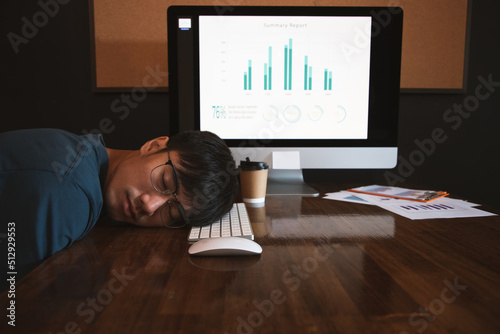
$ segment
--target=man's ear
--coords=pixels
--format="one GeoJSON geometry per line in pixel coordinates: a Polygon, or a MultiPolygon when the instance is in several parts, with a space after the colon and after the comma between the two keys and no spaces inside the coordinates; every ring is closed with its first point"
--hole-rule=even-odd
{"type": "Polygon", "coordinates": [[[167,144],[169,140],[169,137],[165,136],[161,137],[159,137],[151,140],[147,142],[142,146],[140,150],[142,155],[152,154],[164,149],[167,148],[167,144]]]}

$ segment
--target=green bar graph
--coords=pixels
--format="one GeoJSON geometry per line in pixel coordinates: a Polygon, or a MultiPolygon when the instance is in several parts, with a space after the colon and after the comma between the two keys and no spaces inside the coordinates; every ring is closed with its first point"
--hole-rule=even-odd
{"type": "Polygon", "coordinates": [[[308,84],[308,56],[305,56],[304,67],[304,90],[307,90],[308,84]]]}
{"type": "Polygon", "coordinates": [[[332,90],[332,71],[328,71],[328,69],[325,69],[324,72],[324,90],[332,90]]]}
{"type": "Polygon", "coordinates": [[[311,90],[312,88],[312,68],[313,67],[309,66],[308,71],[308,79],[309,83],[308,90],[311,90]]]}
{"type": "Polygon", "coordinates": [[[289,46],[285,45],[284,50],[284,90],[287,90],[288,79],[288,47],[289,46]]]}
{"type": "Polygon", "coordinates": [[[268,59],[268,89],[271,90],[272,88],[272,48],[273,47],[269,46],[268,59]]]}
{"type": "MultiPolygon", "coordinates": [[[[284,55],[283,58],[283,87],[285,91],[292,90],[292,83],[293,77],[292,73],[293,55],[293,39],[289,38],[287,43],[283,46],[284,55]]],[[[263,90],[267,91],[272,90],[273,72],[273,61],[272,59],[273,47],[268,45],[267,50],[267,62],[264,62],[263,71],[262,75],[259,69],[263,69],[260,64],[256,73],[258,77],[263,78],[258,80],[257,89],[261,89],[260,83],[263,81],[263,90]]],[[[313,78],[312,71],[315,64],[315,57],[310,58],[309,55],[304,55],[304,90],[312,90],[313,82],[313,78]]],[[[323,91],[332,91],[332,71],[325,67],[323,75],[317,75],[316,83],[320,84],[321,76],[323,76],[323,91]]],[[[244,73],[244,90],[252,90],[253,88],[252,78],[253,68],[252,61],[250,58],[248,61],[247,69],[244,73]]],[[[301,53],[300,44],[299,47],[299,57],[302,57],[301,53]]],[[[321,89],[318,84],[318,89],[321,89]]]]}
{"type": "Polygon", "coordinates": [[[269,46],[268,53],[268,63],[264,63],[264,90],[271,90],[272,88],[272,48],[273,47],[269,46]]]}
{"type": "Polygon", "coordinates": [[[284,90],[291,90],[292,88],[292,40],[290,37],[289,42],[289,44],[284,46],[284,90]]]}
{"type": "Polygon", "coordinates": [[[304,90],[311,90],[312,88],[312,66],[309,66],[308,61],[308,56],[305,56],[304,67],[304,90]]]}
{"type": "Polygon", "coordinates": [[[289,58],[288,67],[289,65],[288,72],[289,72],[288,77],[289,82],[288,86],[288,90],[291,90],[292,88],[292,40],[290,37],[289,42],[289,55],[288,53],[289,58]]]}
{"type": "Polygon", "coordinates": [[[266,90],[269,88],[267,87],[268,81],[268,65],[266,62],[264,65],[264,90],[266,90]]]}
{"type": "Polygon", "coordinates": [[[324,71],[324,90],[327,90],[328,73],[328,72],[326,68],[324,71]]]}
{"type": "Polygon", "coordinates": [[[251,60],[248,60],[248,90],[251,90],[252,88],[252,64],[251,60]]]}
{"type": "Polygon", "coordinates": [[[248,69],[245,73],[244,71],[244,90],[252,90],[252,61],[250,60],[248,60],[248,69]]]}

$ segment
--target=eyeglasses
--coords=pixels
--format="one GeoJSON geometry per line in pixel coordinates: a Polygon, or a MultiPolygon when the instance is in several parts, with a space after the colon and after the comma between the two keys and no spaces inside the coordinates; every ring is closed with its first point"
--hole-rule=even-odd
{"type": "Polygon", "coordinates": [[[180,228],[189,224],[189,220],[182,205],[177,198],[178,183],[177,174],[170,158],[169,152],[167,149],[168,161],[164,164],[158,165],[150,172],[150,177],[153,188],[158,192],[164,195],[173,195],[174,199],[168,199],[166,203],[160,209],[160,214],[163,225],[168,228],[180,228]],[[176,206],[177,210],[172,210],[172,206],[176,206]]]}

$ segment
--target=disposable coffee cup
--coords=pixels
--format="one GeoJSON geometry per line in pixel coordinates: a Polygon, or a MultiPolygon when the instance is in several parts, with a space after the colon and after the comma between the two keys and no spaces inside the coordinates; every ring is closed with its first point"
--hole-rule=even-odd
{"type": "Polygon", "coordinates": [[[268,164],[264,162],[259,162],[251,161],[248,157],[245,161],[240,161],[240,175],[241,193],[243,202],[257,206],[264,206],[267,184],[268,171],[269,167],[268,164]]]}

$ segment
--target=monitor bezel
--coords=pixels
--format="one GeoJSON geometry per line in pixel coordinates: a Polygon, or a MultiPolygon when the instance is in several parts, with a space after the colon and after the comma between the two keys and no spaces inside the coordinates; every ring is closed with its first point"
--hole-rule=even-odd
{"type": "Polygon", "coordinates": [[[303,147],[397,147],[401,60],[403,10],[398,7],[315,7],[251,6],[169,6],[167,15],[168,33],[168,41],[169,77],[170,85],[169,94],[171,135],[183,130],[200,130],[200,91],[199,68],[199,16],[205,15],[288,16],[372,16],[372,28],[370,66],[370,79],[368,125],[368,139],[250,139],[246,138],[236,139],[224,139],[229,147],[255,146],[260,147],[303,147]],[[179,99],[190,98],[185,96],[180,97],[177,85],[173,84],[178,80],[179,75],[177,67],[179,55],[176,51],[177,46],[178,18],[191,18],[191,28],[193,33],[192,46],[193,67],[192,72],[192,99],[194,110],[179,110],[179,99]],[[193,115],[179,115],[187,112],[193,115]]]}

